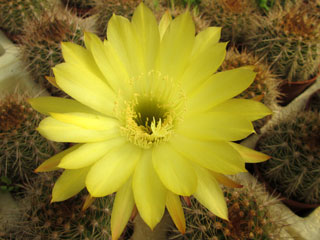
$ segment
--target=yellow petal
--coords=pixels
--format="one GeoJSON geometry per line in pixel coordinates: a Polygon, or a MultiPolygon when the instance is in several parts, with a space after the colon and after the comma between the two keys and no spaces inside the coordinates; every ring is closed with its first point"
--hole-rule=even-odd
{"type": "Polygon", "coordinates": [[[166,204],[168,211],[175,225],[179,231],[183,234],[185,233],[186,229],[185,217],[179,196],[169,191],[168,191],[167,195],[166,204]]]}
{"type": "Polygon", "coordinates": [[[190,111],[195,112],[199,112],[208,110],[213,107],[237,95],[243,91],[250,86],[253,81],[255,77],[256,73],[251,70],[244,67],[240,67],[242,68],[238,68],[222,72],[216,73],[205,82],[196,90],[190,96],[188,102],[188,107],[190,111]]]}
{"type": "Polygon", "coordinates": [[[194,197],[203,205],[210,211],[217,216],[223,219],[228,219],[228,212],[226,203],[224,197],[223,193],[218,183],[215,179],[208,171],[204,169],[199,167],[195,167],[194,169],[195,169],[198,179],[198,186],[196,192],[194,193],[194,197]]]}
{"type": "Polygon", "coordinates": [[[37,129],[41,135],[50,140],[60,142],[73,142],[78,143],[89,142],[93,142],[104,141],[113,138],[119,134],[117,129],[113,129],[102,131],[86,129],[70,124],[64,123],[57,120],[51,117],[47,117],[41,121],[37,129]]]}
{"type": "Polygon", "coordinates": [[[135,202],[140,215],[146,224],[152,229],[160,222],[164,213],[166,201],[166,190],[153,168],[151,150],[147,150],[143,152],[141,159],[137,165],[133,177],[133,184],[132,184],[135,202]]]}
{"type": "Polygon", "coordinates": [[[85,180],[90,167],[86,167],[88,168],[84,168],[75,170],[65,170],[55,183],[52,193],[52,198],[51,202],[54,202],[63,201],[75,195],[81,191],[85,186],[85,180]]]}
{"type": "Polygon", "coordinates": [[[60,87],[58,86],[54,77],[46,76],[45,75],[46,80],[55,87],[58,88],[60,87]]]}
{"type": "Polygon", "coordinates": [[[164,75],[168,75],[174,79],[179,79],[185,69],[189,59],[193,46],[195,38],[195,27],[189,12],[184,12],[186,13],[180,15],[171,22],[166,31],[162,39],[160,44],[160,48],[159,65],[157,69],[164,75]]]}
{"type": "Polygon", "coordinates": [[[188,159],[204,167],[216,172],[227,174],[235,174],[241,172],[246,172],[244,160],[241,158],[240,154],[229,145],[228,142],[220,141],[201,141],[187,138],[177,134],[171,139],[170,143],[176,151],[180,153],[188,159]]]}
{"type": "Polygon", "coordinates": [[[44,172],[53,171],[59,169],[58,165],[59,165],[63,157],[82,146],[82,144],[77,144],[59,153],[48,159],[44,162],[36,169],[35,168],[35,172],[44,172]]]}
{"type": "Polygon", "coordinates": [[[234,149],[238,151],[245,162],[252,163],[256,163],[265,161],[271,158],[271,157],[265,154],[254,150],[239,144],[238,144],[230,142],[229,143],[234,149]]]}
{"type": "Polygon", "coordinates": [[[121,235],[124,229],[128,222],[134,207],[134,200],[132,188],[132,179],[130,178],[118,191],[116,195],[112,210],[111,220],[111,224],[112,240],[117,240],[121,235]]]}
{"type": "Polygon", "coordinates": [[[252,124],[249,120],[242,118],[235,114],[225,113],[208,112],[191,116],[187,118],[178,126],[177,131],[180,134],[192,138],[204,140],[213,140],[236,141],[241,140],[249,135],[254,132],[252,124]]]}
{"type": "Polygon", "coordinates": [[[81,146],[77,149],[75,150],[63,157],[59,165],[60,168],[71,169],[76,169],[85,167],[91,165],[108,153],[110,151],[119,146],[124,144],[126,141],[126,139],[121,137],[122,138],[114,138],[107,141],[94,143],[88,143],[81,146]]]}
{"type": "Polygon", "coordinates": [[[89,194],[90,195],[87,195],[86,199],[83,205],[81,210],[84,211],[90,207],[93,202],[94,202],[95,198],[93,197],[89,194]]]}
{"type": "Polygon", "coordinates": [[[95,110],[110,116],[114,115],[113,114],[113,110],[114,106],[115,96],[113,92],[105,82],[90,72],[83,68],[83,70],[75,65],[68,63],[62,63],[53,68],[53,71],[57,81],[58,86],[69,95],[83,104],[95,110]]]}
{"type": "Polygon", "coordinates": [[[135,77],[140,75],[143,71],[143,65],[144,65],[142,53],[142,46],[138,45],[137,37],[135,33],[129,20],[121,16],[113,15],[109,21],[107,31],[107,36],[108,40],[126,68],[130,76],[135,77]]]}
{"type": "Polygon", "coordinates": [[[197,34],[192,52],[192,55],[199,53],[197,52],[202,52],[206,50],[204,49],[209,49],[211,48],[218,43],[221,35],[221,27],[209,27],[197,34]]]}
{"type": "Polygon", "coordinates": [[[161,145],[154,147],[152,156],[153,160],[153,165],[160,179],[167,189],[179,195],[186,196],[190,196],[195,192],[197,185],[197,179],[194,171],[189,161],[176,152],[169,144],[161,144],[161,145]]]}
{"type": "Polygon", "coordinates": [[[235,182],[229,178],[222,174],[221,173],[211,172],[215,179],[221,184],[222,184],[227,187],[234,188],[240,188],[244,187],[242,185],[235,182]]]}
{"type": "Polygon", "coordinates": [[[50,113],[51,116],[55,119],[62,122],[75,125],[76,126],[86,129],[99,130],[108,130],[119,127],[119,121],[113,118],[106,117],[102,116],[99,114],[95,114],[79,112],[74,112],[70,113],[50,113]]]}
{"type": "Polygon", "coordinates": [[[159,26],[160,38],[162,39],[166,31],[172,20],[172,17],[169,10],[167,10],[163,15],[160,21],[159,26]]]}
{"type": "Polygon", "coordinates": [[[104,77],[96,64],[92,55],[89,51],[81,46],[71,42],[62,42],[61,44],[62,54],[65,60],[65,62],[69,63],[74,64],[79,68],[85,69],[96,76],[97,77],[104,80],[105,81],[104,77]]]}
{"type": "Polygon", "coordinates": [[[105,40],[104,45],[101,41],[95,34],[89,33],[85,33],[84,37],[86,46],[91,52],[94,58],[94,60],[105,77],[108,83],[115,93],[122,92],[126,92],[130,88],[128,79],[129,79],[128,73],[125,67],[121,61],[108,41],[105,40]]]}
{"type": "Polygon", "coordinates": [[[226,53],[226,43],[218,43],[208,48],[204,48],[203,50],[196,53],[192,56],[185,72],[182,77],[182,85],[186,92],[188,94],[192,92],[200,85],[204,82],[214,73],[215,73],[224,60],[226,53]]]}
{"type": "Polygon", "coordinates": [[[260,102],[255,101],[246,99],[230,99],[216,106],[209,111],[218,112],[222,112],[233,113],[238,115],[251,121],[257,120],[262,118],[273,113],[270,109],[260,102]]]}
{"type": "Polygon", "coordinates": [[[98,113],[97,112],[90,108],[74,100],[70,99],[55,97],[37,97],[39,98],[34,98],[28,99],[28,101],[34,109],[43,114],[49,115],[49,111],[50,112],[60,113],[75,112],[98,113]]]}
{"type": "Polygon", "coordinates": [[[136,164],[140,158],[141,154],[141,149],[130,143],[128,143],[111,151],[98,161],[92,166],[90,171],[87,176],[86,183],[87,188],[91,195],[95,197],[100,197],[108,195],[118,190],[128,179],[133,172],[135,168],[136,164]]]}
{"type": "Polygon", "coordinates": [[[144,70],[147,74],[150,70],[154,70],[155,64],[155,60],[158,54],[160,41],[160,37],[158,27],[157,21],[151,10],[148,8],[141,2],[134,12],[132,19],[132,27],[134,32],[137,37],[137,43],[141,46],[143,62],[145,66],[144,65],[144,70]]]}

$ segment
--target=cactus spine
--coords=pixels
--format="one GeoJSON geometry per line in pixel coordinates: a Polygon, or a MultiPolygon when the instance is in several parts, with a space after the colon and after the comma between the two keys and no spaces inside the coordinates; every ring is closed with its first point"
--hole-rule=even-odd
{"type": "Polygon", "coordinates": [[[320,137],[320,117],[319,112],[303,112],[296,113],[280,121],[276,124],[271,125],[268,130],[263,134],[258,142],[257,147],[260,151],[273,157],[264,163],[259,163],[257,166],[262,175],[271,186],[286,197],[293,200],[305,203],[314,204],[320,203],[320,137]]]}
{"type": "Polygon", "coordinates": [[[10,34],[21,34],[23,31],[23,25],[26,19],[34,19],[38,17],[45,8],[49,5],[47,1],[37,0],[0,0],[0,27],[4,30],[10,34]]]}
{"type": "Polygon", "coordinates": [[[83,31],[88,28],[84,23],[84,21],[64,9],[57,8],[52,9],[52,12],[46,12],[38,20],[34,20],[27,23],[25,28],[20,47],[22,52],[21,57],[28,65],[28,69],[35,81],[47,89],[52,95],[59,96],[66,96],[63,92],[52,85],[45,79],[45,76],[53,76],[52,67],[59,63],[63,62],[63,59],[60,45],[62,41],[74,42],[74,43],[83,45],[83,31]]]}
{"type": "Polygon", "coordinates": [[[186,222],[186,233],[183,235],[176,230],[170,233],[169,239],[188,240],[208,239],[217,240],[221,240],[266,239],[280,239],[281,230],[284,225],[284,221],[280,215],[276,216],[271,208],[277,204],[278,200],[269,196],[261,185],[260,185],[255,181],[250,183],[246,183],[244,187],[239,189],[223,188],[228,208],[229,221],[223,220],[217,217],[200,204],[193,197],[191,200],[191,206],[184,206],[186,222]]]}
{"type": "Polygon", "coordinates": [[[36,175],[32,172],[40,163],[53,155],[63,148],[64,145],[60,143],[54,143],[42,137],[35,129],[43,117],[38,113],[32,109],[30,105],[26,101],[26,96],[12,95],[1,100],[0,105],[0,174],[9,178],[15,184],[25,182],[31,177],[36,175]]]}
{"type": "Polygon", "coordinates": [[[272,70],[283,79],[289,82],[302,81],[308,80],[311,76],[317,73],[320,62],[320,29],[319,6],[314,2],[310,2],[306,3],[302,0],[293,5],[287,4],[285,8],[278,7],[278,10],[272,11],[267,18],[263,18],[258,24],[258,28],[255,35],[249,37],[247,42],[249,49],[264,57],[272,67],[272,70]]]}

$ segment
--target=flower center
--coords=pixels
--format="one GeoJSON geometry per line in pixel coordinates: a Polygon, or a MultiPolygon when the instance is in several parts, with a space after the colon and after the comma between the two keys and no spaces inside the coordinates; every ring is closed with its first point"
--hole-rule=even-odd
{"type": "Polygon", "coordinates": [[[174,128],[181,118],[184,111],[184,97],[181,88],[175,83],[167,77],[165,77],[158,72],[152,71],[147,74],[143,74],[138,77],[133,79],[131,83],[132,89],[131,99],[127,100],[121,99],[116,106],[118,117],[123,123],[121,129],[122,134],[127,137],[130,142],[142,148],[146,149],[162,142],[168,141],[173,132],[174,128]]]}

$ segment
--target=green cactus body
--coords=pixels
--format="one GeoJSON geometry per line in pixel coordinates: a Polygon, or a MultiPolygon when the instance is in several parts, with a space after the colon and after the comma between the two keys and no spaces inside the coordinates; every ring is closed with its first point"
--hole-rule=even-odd
{"type": "Polygon", "coordinates": [[[60,202],[50,203],[51,199],[51,193],[56,177],[51,174],[42,174],[36,179],[25,186],[26,196],[22,205],[25,205],[25,213],[21,222],[21,226],[16,233],[15,239],[60,239],[78,239],[87,240],[92,239],[107,240],[111,239],[110,225],[112,204],[114,199],[113,195],[106,197],[95,199],[88,209],[82,210],[86,198],[89,193],[83,192],[70,199],[60,202]]]}
{"type": "Polygon", "coordinates": [[[229,221],[223,220],[213,214],[200,204],[193,198],[191,198],[191,206],[184,205],[184,209],[186,221],[186,233],[183,235],[176,230],[169,234],[169,239],[188,240],[210,239],[211,240],[231,240],[256,239],[254,240],[280,239],[280,232],[284,223],[280,215],[276,216],[271,213],[269,207],[273,205],[277,204],[277,200],[268,196],[263,188],[255,182],[254,184],[239,189],[223,188],[224,193],[228,208],[229,221]]]}
{"type": "Polygon", "coordinates": [[[86,27],[84,26],[83,21],[66,10],[55,8],[52,12],[43,14],[39,19],[28,22],[25,26],[24,34],[20,41],[21,55],[22,60],[27,63],[27,67],[32,76],[35,81],[44,87],[54,96],[66,96],[62,91],[54,86],[46,80],[45,76],[54,76],[51,68],[63,61],[61,50],[61,42],[72,42],[83,45],[83,33],[86,27]]]}
{"type": "Polygon", "coordinates": [[[319,112],[301,112],[270,126],[258,142],[257,147],[260,151],[273,157],[266,162],[257,164],[260,173],[268,184],[286,197],[293,200],[305,203],[314,204],[320,203],[320,117],[319,112]]]}
{"type": "Polygon", "coordinates": [[[0,175],[8,177],[14,184],[25,182],[31,177],[36,176],[33,172],[36,167],[43,161],[50,157],[62,149],[64,145],[60,143],[54,143],[42,137],[35,129],[43,117],[38,113],[32,109],[30,105],[25,101],[25,97],[20,96],[9,96],[1,100],[0,105],[0,175]]]}
{"type": "Polygon", "coordinates": [[[134,10],[138,5],[141,2],[138,0],[95,0],[95,6],[92,10],[92,15],[96,15],[96,23],[98,32],[101,37],[105,38],[107,30],[107,26],[108,22],[112,16],[113,14],[120,15],[127,18],[131,18],[133,14],[134,10]]]}
{"type": "Polygon", "coordinates": [[[255,35],[250,36],[247,41],[248,48],[257,54],[266,58],[275,74],[288,82],[305,81],[318,72],[320,61],[320,29],[319,6],[312,2],[306,3],[301,0],[300,2],[284,9],[281,7],[271,12],[267,18],[261,18],[255,35]]]}
{"type": "Polygon", "coordinates": [[[206,0],[201,3],[200,7],[200,12],[204,12],[204,17],[209,21],[211,26],[215,26],[222,27],[221,37],[221,41],[229,41],[235,45],[239,45],[243,44],[246,35],[250,32],[255,32],[254,26],[256,26],[255,22],[258,15],[259,16],[257,3],[253,0],[206,0]]]}
{"type": "MultiPolygon", "coordinates": [[[[260,101],[270,108],[270,109],[275,110],[278,108],[277,99],[280,94],[278,89],[279,81],[275,76],[269,69],[267,65],[264,63],[257,57],[252,54],[245,51],[244,50],[240,53],[235,47],[231,47],[227,52],[225,59],[220,68],[220,71],[224,71],[229,70],[236,68],[250,65],[254,67],[254,71],[257,73],[254,82],[243,92],[240,95],[236,96],[237,98],[252,99],[260,101]]],[[[255,121],[254,124],[256,130],[260,129],[266,122],[269,117],[263,119],[255,121]]]]}
{"type": "Polygon", "coordinates": [[[37,18],[42,11],[49,5],[47,1],[39,0],[0,0],[0,28],[4,30],[10,34],[21,34],[23,30],[23,24],[26,19],[32,19],[37,18]]]}

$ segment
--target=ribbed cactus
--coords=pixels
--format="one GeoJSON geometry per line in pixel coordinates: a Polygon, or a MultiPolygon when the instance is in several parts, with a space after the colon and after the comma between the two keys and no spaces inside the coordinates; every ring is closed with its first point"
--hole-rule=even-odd
{"type": "Polygon", "coordinates": [[[107,25],[109,20],[113,14],[120,15],[127,18],[131,18],[133,14],[134,9],[137,7],[140,2],[139,0],[93,0],[95,1],[95,5],[93,9],[92,10],[92,14],[96,15],[96,23],[98,32],[101,37],[105,38],[107,29],[107,25]]]}
{"type": "Polygon", "coordinates": [[[319,112],[301,112],[293,115],[281,120],[276,124],[271,125],[261,137],[257,145],[257,149],[266,154],[273,157],[265,162],[257,165],[260,172],[268,184],[286,197],[296,201],[313,204],[320,203],[320,117],[319,112]]]}
{"type": "Polygon", "coordinates": [[[26,239],[80,239],[87,240],[92,239],[107,240],[111,239],[110,226],[111,212],[113,201],[113,195],[101,198],[97,198],[88,209],[82,211],[82,208],[87,196],[86,192],[81,193],[68,200],[60,202],[50,203],[51,199],[51,193],[55,178],[50,174],[42,174],[36,179],[25,186],[26,196],[25,201],[25,213],[23,218],[19,224],[22,225],[16,233],[15,239],[19,240],[26,239]]]}
{"type": "Polygon", "coordinates": [[[0,101],[0,175],[7,177],[15,184],[27,181],[31,177],[36,176],[33,172],[36,167],[43,161],[50,157],[62,149],[64,145],[60,143],[54,143],[44,138],[35,130],[42,118],[42,116],[34,110],[31,107],[26,101],[25,97],[17,95],[11,95],[13,96],[8,96],[0,101]]]}
{"type": "Polygon", "coordinates": [[[274,73],[278,75],[285,80],[291,82],[308,80],[312,75],[316,74],[319,68],[320,60],[320,30],[319,5],[312,1],[304,2],[303,0],[299,0],[296,4],[283,8],[270,12],[269,16],[264,18],[257,24],[258,28],[254,35],[250,36],[246,42],[248,48],[257,54],[264,57],[272,67],[274,73]]]}
{"type": "Polygon", "coordinates": [[[205,18],[209,21],[211,26],[218,26],[222,27],[221,41],[231,41],[234,45],[239,45],[243,44],[246,35],[252,32],[255,32],[256,22],[259,15],[260,15],[257,4],[255,0],[203,0],[200,5],[200,11],[204,13],[205,18]]]}
{"type": "Polygon", "coordinates": [[[251,184],[239,189],[223,188],[228,208],[229,221],[223,220],[217,217],[200,204],[193,198],[191,198],[191,206],[184,205],[184,209],[186,221],[186,232],[183,236],[176,229],[169,233],[169,239],[186,240],[198,240],[202,239],[223,240],[266,239],[280,239],[280,233],[284,223],[280,215],[276,215],[270,210],[270,206],[273,206],[279,202],[267,194],[262,186],[257,184],[257,182],[252,182],[251,184]]]}
{"type": "Polygon", "coordinates": [[[28,70],[35,81],[46,88],[52,95],[59,96],[66,96],[63,92],[48,82],[45,78],[45,76],[53,76],[51,68],[57,64],[63,62],[63,59],[61,51],[61,41],[73,42],[79,44],[83,44],[83,33],[85,30],[90,31],[81,19],[64,9],[55,8],[50,12],[46,12],[37,20],[33,20],[26,23],[24,31],[24,34],[21,39],[21,57],[25,63],[27,63],[28,70]]]}
{"type": "Polygon", "coordinates": [[[28,19],[33,19],[37,18],[46,7],[48,7],[48,1],[44,0],[0,0],[0,28],[4,30],[10,34],[21,34],[23,30],[23,26],[24,22],[28,19]]]}

